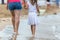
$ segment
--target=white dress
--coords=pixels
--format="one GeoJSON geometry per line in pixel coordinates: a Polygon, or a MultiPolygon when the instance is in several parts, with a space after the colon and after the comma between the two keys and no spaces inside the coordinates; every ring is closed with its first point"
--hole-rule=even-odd
{"type": "Polygon", "coordinates": [[[36,7],[36,5],[32,5],[29,1],[28,3],[28,7],[29,5],[28,10],[28,24],[31,25],[37,25],[39,21],[38,20],[37,12],[36,7]]]}
{"type": "Polygon", "coordinates": [[[46,2],[46,4],[52,4],[50,2],[46,2]]]}

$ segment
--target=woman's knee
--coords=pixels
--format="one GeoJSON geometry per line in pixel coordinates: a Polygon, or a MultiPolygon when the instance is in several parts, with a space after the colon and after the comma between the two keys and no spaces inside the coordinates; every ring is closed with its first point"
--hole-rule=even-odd
{"type": "Polygon", "coordinates": [[[16,21],[19,21],[19,17],[17,15],[15,18],[16,21]]]}

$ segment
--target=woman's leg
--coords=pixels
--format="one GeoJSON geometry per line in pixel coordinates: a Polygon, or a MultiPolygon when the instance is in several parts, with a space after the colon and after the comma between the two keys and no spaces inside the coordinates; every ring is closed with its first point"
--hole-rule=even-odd
{"type": "Polygon", "coordinates": [[[19,22],[20,20],[19,21],[20,17],[20,10],[16,10],[14,11],[15,13],[15,31],[17,35],[18,33],[19,22]]]}
{"type": "MultiPolygon", "coordinates": [[[[15,15],[14,11],[10,11],[12,16],[12,22],[14,30],[14,33],[16,29],[15,28],[15,15]]],[[[16,40],[17,35],[14,34],[12,40],[16,40]]]]}
{"type": "Polygon", "coordinates": [[[14,30],[15,33],[15,15],[14,11],[10,11],[12,16],[12,22],[14,30]]]}
{"type": "Polygon", "coordinates": [[[36,25],[31,25],[32,36],[33,35],[34,37],[35,33],[36,25]]]}
{"type": "Polygon", "coordinates": [[[19,22],[20,14],[20,10],[14,10],[14,22],[12,18],[13,23],[14,27],[14,32],[17,34],[14,35],[12,40],[16,40],[18,33],[19,22]]]}

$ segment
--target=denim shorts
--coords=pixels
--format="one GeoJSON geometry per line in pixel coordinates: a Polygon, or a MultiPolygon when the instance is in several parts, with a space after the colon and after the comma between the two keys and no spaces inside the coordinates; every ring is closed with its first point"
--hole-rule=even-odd
{"type": "Polygon", "coordinates": [[[10,2],[12,3],[8,3],[8,6],[9,10],[21,10],[22,9],[22,5],[21,2],[10,2]]]}

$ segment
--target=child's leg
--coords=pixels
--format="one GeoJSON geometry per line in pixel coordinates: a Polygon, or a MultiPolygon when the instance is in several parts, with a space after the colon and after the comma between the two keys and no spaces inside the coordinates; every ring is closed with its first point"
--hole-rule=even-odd
{"type": "Polygon", "coordinates": [[[47,4],[47,10],[50,9],[50,4],[47,4]]]}
{"type": "MultiPolygon", "coordinates": [[[[49,12],[51,7],[50,4],[47,4],[46,12],[49,12]]],[[[45,15],[47,15],[46,13],[45,15]]]]}
{"type": "Polygon", "coordinates": [[[35,33],[36,25],[31,25],[32,36],[33,35],[34,37],[35,33]]]}

